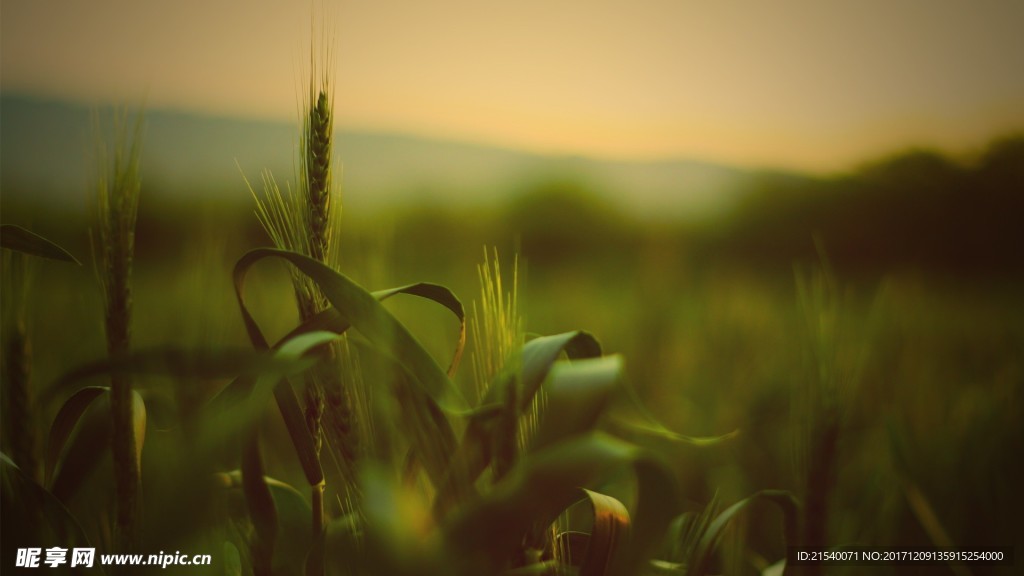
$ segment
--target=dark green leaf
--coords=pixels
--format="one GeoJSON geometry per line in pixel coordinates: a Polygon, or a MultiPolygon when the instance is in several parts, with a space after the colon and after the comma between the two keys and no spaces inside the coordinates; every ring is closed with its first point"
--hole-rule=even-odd
{"type": "Polygon", "coordinates": [[[256,249],[243,256],[236,265],[234,275],[236,293],[247,330],[254,345],[259,349],[265,349],[269,347],[252,316],[245,305],[243,294],[245,276],[253,264],[267,258],[280,258],[288,261],[314,281],[329,301],[356,329],[377,346],[381,347],[403,363],[426,393],[431,396],[438,405],[448,411],[456,413],[467,413],[467,405],[461,394],[445,373],[401,323],[382,306],[377,298],[341,274],[313,259],[293,252],[271,249],[256,249]]]}
{"type": "MultiPolygon", "coordinates": [[[[464,349],[466,337],[466,326],[464,309],[460,300],[446,287],[429,283],[417,283],[373,292],[372,296],[378,300],[383,301],[393,296],[403,294],[417,296],[438,303],[451,311],[459,321],[459,333],[455,351],[448,370],[449,377],[454,374],[460,362],[464,349]]],[[[282,341],[302,333],[319,330],[330,331],[339,334],[345,333],[351,326],[349,322],[337,309],[332,306],[313,316],[291,331],[282,341]]]]}
{"type": "MultiPolygon", "coordinates": [[[[280,529],[277,531],[273,562],[274,574],[301,574],[303,563],[312,544],[312,535],[311,508],[302,494],[291,485],[270,477],[264,477],[264,482],[273,501],[280,529]]],[[[234,472],[219,474],[231,498],[244,498],[243,479],[240,470],[234,472]]]]}
{"type": "MultiPolygon", "coordinates": [[[[253,545],[254,563],[264,568],[270,566],[278,547],[277,541],[282,533],[281,516],[269,485],[265,477],[259,440],[259,425],[254,421],[246,435],[242,458],[242,487],[256,535],[253,545]]],[[[321,331],[300,334],[283,343],[274,353],[275,357],[284,360],[297,360],[311,350],[337,339],[337,334],[321,331]]],[[[285,374],[280,372],[261,375],[255,383],[251,403],[263,406],[272,392],[280,403],[284,392],[291,392],[290,396],[294,399],[294,393],[288,385],[280,386],[285,374]]],[[[297,454],[311,484],[317,485],[323,482],[323,474],[316,448],[310,439],[308,443],[296,444],[297,454]]],[[[311,518],[306,526],[313,526],[311,518]]],[[[298,411],[297,398],[294,405],[298,411]]],[[[301,558],[305,558],[305,548],[301,558]]],[[[308,437],[308,432],[301,437],[308,437]]]]}
{"type": "MultiPolygon", "coordinates": [[[[16,552],[19,548],[43,548],[59,547],[69,549],[78,547],[93,548],[81,526],[62,503],[22,471],[5,455],[0,452],[0,507],[3,511],[0,520],[3,536],[0,554],[9,570],[13,565],[16,552]]],[[[103,568],[97,565],[90,569],[70,569],[69,574],[103,574],[103,568]]]]}
{"type": "Polygon", "coordinates": [[[65,250],[56,244],[30,231],[15,225],[1,225],[0,230],[0,247],[36,256],[74,263],[80,265],[79,261],[65,250]]]}
{"type": "Polygon", "coordinates": [[[443,527],[446,542],[453,548],[452,555],[468,557],[483,574],[504,564],[515,552],[535,526],[548,524],[579,498],[579,488],[591,485],[612,471],[632,467],[637,475],[637,502],[633,535],[626,550],[616,558],[614,574],[634,574],[638,565],[651,551],[650,543],[658,544],[676,509],[673,480],[665,466],[634,446],[600,433],[591,433],[538,451],[521,461],[506,478],[495,484],[490,492],[452,513],[443,527]]]}
{"type": "Polygon", "coordinates": [[[86,410],[97,397],[109,392],[109,387],[84,387],[67,399],[58,412],[51,427],[47,445],[45,468],[45,482],[50,485],[55,467],[68,439],[86,410]]]}
{"type": "Polygon", "coordinates": [[[789,491],[775,490],[762,490],[734,504],[718,515],[701,538],[695,558],[692,564],[692,574],[702,576],[709,573],[714,553],[723,535],[726,528],[738,514],[757,501],[766,500],[776,504],[783,513],[784,523],[784,533],[787,544],[791,546],[797,543],[797,529],[799,514],[799,505],[793,495],[789,491]]]}
{"type": "Polygon", "coordinates": [[[580,360],[570,363],[559,363],[554,366],[545,385],[547,403],[538,428],[529,450],[534,451],[570,437],[590,431],[603,413],[614,390],[621,380],[623,371],[623,363],[620,356],[580,360]]]}
{"type": "Polygon", "coordinates": [[[495,443],[496,421],[494,417],[500,414],[501,400],[508,397],[508,387],[515,386],[518,377],[520,381],[519,407],[520,413],[531,405],[537,391],[561,354],[571,351],[580,359],[600,354],[600,347],[595,338],[587,332],[577,331],[532,339],[525,344],[519,356],[509,360],[509,365],[497,375],[486,393],[477,416],[470,420],[463,438],[452,461],[452,471],[449,481],[440,492],[437,501],[440,512],[446,509],[459,499],[458,493],[465,492],[466,487],[472,485],[486,467],[492,456],[491,450],[495,443]],[[488,407],[498,407],[489,412],[488,407]]]}
{"type": "Polygon", "coordinates": [[[588,541],[587,550],[580,568],[579,576],[604,576],[611,572],[613,559],[622,554],[629,541],[630,535],[630,518],[628,512],[621,502],[610,496],[584,489],[583,492],[593,511],[593,527],[588,541]]]}
{"type": "MultiPolygon", "coordinates": [[[[111,426],[112,419],[109,398],[109,388],[88,388],[73,396],[62,409],[52,429],[48,449],[49,484],[55,496],[65,502],[69,501],[105,455],[110,452],[111,426]]],[[[136,440],[136,461],[141,463],[141,454],[145,443],[147,414],[144,401],[137,391],[132,391],[133,415],[136,440]]]]}

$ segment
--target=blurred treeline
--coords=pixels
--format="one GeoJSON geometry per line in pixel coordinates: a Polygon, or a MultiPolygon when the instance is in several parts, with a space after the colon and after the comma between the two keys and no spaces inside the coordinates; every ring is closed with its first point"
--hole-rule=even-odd
{"type": "MultiPolygon", "coordinates": [[[[359,252],[366,242],[389,245],[397,268],[432,269],[477,258],[482,244],[517,250],[536,273],[592,263],[605,268],[633,267],[638,253],[654,251],[693,271],[736,266],[749,271],[790,274],[792,263],[816,259],[822,247],[838,272],[849,277],[873,278],[892,272],[920,272],[930,276],[1001,279],[1019,278],[1024,270],[1018,253],[1024,244],[1024,228],[1018,223],[1024,211],[1024,134],[999,138],[971,158],[953,157],[928,149],[916,149],[870,161],[841,174],[815,176],[779,171],[751,172],[737,190],[728,190],[730,210],[704,220],[646,220],[630,208],[630,190],[608,187],[584,173],[551,173],[525,177],[506,201],[462,207],[436,200],[430,189],[421,190],[409,200],[368,215],[350,211],[344,215],[350,249],[359,252]]],[[[212,235],[236,250],[266,244],[241,177],[232,193],[213,193],[205,200],[176,201],[181,195],[157,182],[144,182],[138,233],[140,252],[158,257],[175,254],[185,257],[212,235]]],[[[58,240],[85,247],[89,216],[35,199],[29,191],[4,190],[4,221],[30,226],[58,240]]]]}
{"type": "Polygon", "coordinates": [[[430,205],[401,209],[396,231],[398,244],[412,245],[429,238],[432,249],[447,254],[484,241],[501,244],[514,240],[533,271],[555,270],[585,262],[620,271],[638,264],[637,254],[653,250],[694,271],[727,267],[790,276],[793,263],[816,260],[823,249],[839,274],[849,278],[877,278],[888,273],[921,273],[932,277],[1000,280],[1020,277],[1024,269],[1020,255],[1024,234],[1020,219],[1024,212],[1024,134],[996,140],[973,158],[956,158],[922,148],[884,157],[841,174],[817,177],[781,172],[755,172],[738,193],[732,210],[713,220],[697,222],[646,222],[630,215],[628,190],[606,190],[598,183],[570,177],[541,179],[523,187],[520,194],[508,205],[488,217],[430,205]]]}
{"type": "Polygon", "coordinates": [[[813,235],[820,237],[836,267],[851,274],[875,274],[908,269],[946,275],[1020,276],[1024,269],[1020,255],[1024,234],[1019,218],[1024,212],[1024,135],[994,141],[978,158],[962,162],[929,150],[916,150],[867,164],[848,174],[826,179],[812,179],[765,175],[755,182],[710,252],[757,266],[775,266],[808,256],[814,247],[807,240],[813,235]]]}

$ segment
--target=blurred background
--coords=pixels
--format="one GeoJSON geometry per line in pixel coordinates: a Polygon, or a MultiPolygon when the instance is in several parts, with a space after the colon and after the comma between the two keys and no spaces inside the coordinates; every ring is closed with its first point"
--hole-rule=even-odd
{"type": "MultiPolygon", "coordinates": [[[[497,246],[507,267],[519,255],[522,305],[529,333],[587,329],[627,359],[630,382],[668,427],[685,434],[710,435],[741,429],[738,439],[710,451],[669,446],[693,506],[708,502],[717,490],[725,503],[761,488],[800,489],[795,445],[803,430],[793,392],[806,383],[838,380],[842,430],[829,527],[835,543],[930,544],[943,532],[957,545],[1021,543],[1024,355],[1024,74],[1024,5],[1013,1],[860,3],[520,2],[339,2],[310,7],[281,2],[69,3],[5,0],[0,13],[0,178],[3,222],[32,228],[87,262],[97,149],[92,114],[106,127],[111,105],[145,110],[136,284],[135,344],[245,345],[246,340],[230,285],[230,267],[247,249],[270,244],[252,212],[264,169],[294,186],[300,122],[311,45],[329,54],[343,208],[343,271],[373,289],[416,281],[445,283],[470,304],[478,295],[476,267],[486,246],[497,246]],[[801,290],[826,263],[827,299],[801,290]]],[[[32,301],[36,379],[43,388],[68,368],[103,355],[99,288],[91,270],[43,262],[36,267],[32,301]]],[[[268,265],[266,289],[250,293],[272,334],[282,335],[294,321],[287,274],[268,265]]],[[[763,513],[742,530],[750,549],[778,557],[776,519],[763,513]]],[[[398,306],[412,324],[436,322],[426,311],[398,306]]],[[[56,392],[38,408],[45,423],[58,405],[56,392]]],[[[444,336],[426,344],[445,354],[444,336]]]]}

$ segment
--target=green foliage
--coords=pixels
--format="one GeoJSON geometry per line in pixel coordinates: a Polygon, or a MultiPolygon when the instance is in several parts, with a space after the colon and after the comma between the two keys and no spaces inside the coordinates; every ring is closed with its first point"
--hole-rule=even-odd
{"type": "Polygon", "coordinates": [[[822,238],[837,269],[847,275],[872,276],[897,270],[922,270],[938,274],[1020,279],[1023,271],[1015,249],[1024,238],[1015,217],[1024,207],[1024,198],[1020,193],[1024,179],[1024,136],[1019,134],[993,141],[982,154],[961,161],[930,150],[911,150],[877,160],[845,173],[824,177],[764,173],[751,179],[734,216],[702,251],[707,258],[734,260],[763,270],[785,268],[794,260],[812,261],[816,255],[812,237],[822,238]]]}
{"type": "MultiPolygon", "coordinates": [[[[972,535],[1011,534],[1014,518],[991,513],[1015,494],[1021,441],[1007,430],[1019,423],[1019,315],[1005,321],[999,305],[975,305],[985,343],[967,345],[976,321],[933,313],[951,307],[920,301],[932,292],[903,287],[883,315],[849,297],[826,261],[779,290],[744,277],[686,277],[673,251],[632,254],[635,239],[616,213],[574,183],[557,182],[528,194],[506,222],[523,236],[523,250],[550,271],[582,253],[599,252],[571,272],[600,267],[607,285],[592,286],[569,273],[533,292],[542,296],[527,305],[517,258],[504,274],[495,249],[476,269],[480,296],[465,307],[454,289],[427,281],[369,290],[336,249],[338,203],[331,203],[332,108],[326,80],[309,88],[297,195],[282,193],[268,173],[256,213],[276,247],[252,249],[214,274],[231,281],[240,321],[231,336],[250,345],[191,348],[157,320],[149,329],[171,344],[93,350],[77,300],[25,318],[53,320],[70,336],[45,351],[60,375],[46,391],[50,422],[43,480],[3,455],[3,561],[15,546],[95,546],[103,553],[117,550],[114,458],[112,390],[89,379],[129,380],[134,471],[143,480],[146,515],[133,529],[141,550],[213,551],[217,575],[576,575],[713,574],[727,568],[765,573],[793,571],[779,559],[786,544],[960,544],[972,535]],[[674,411],[700,435],[682,435],[657,417],[674,411]],[[156,398],[164,387],[180,401],[159,420],[156,398]],[[598,326],[610,354],[590,331],[563,329],[580,318],[598,326]],[[425,302],[430,312],[408,321],[401,300],[425,302]],[[943,486],[935,477],[967,478],[971,489],[943,486]],[[287,267],[291,286],[277,286],[274,265],[287,267]],[[199,392],[187,411],[177,393],[186,388],[199,392]],[[549,335],[529,334],[524,311],[549,335]],[[646,287],[634,293],[622,288],[635,280],[646,287]],[[464,353],[472,355],[470,370],[460,369],[464,353]],[[653,278],[663,291],[648,295],[653,278]]],[[[914,190],[893,206],[907,213],[881,223],[892,227],[929,201],[945,208],[921,216],[932,227],[972,182],[994,214],[1007,199],[999,182],[1018,182],[1020,143],[1012,140],[991,150],[971,169],[930,154],[912,154],[831,182],[849,214],[874,216],[878,199],[914,190]]],[[[794,243],[810,243],[810,230],[785,227],[808,216],[825,218],[825,242],[848,264],[843,239],[864,239],[812,199],[816,182],[779,177],[765,187],[793,192],[779,216],[752,197],[733,243],[758,255],[766,236],[779,241],[788,267],[794,243]]],[[[114,180],[132,190],[110,193],[98,255],[109,301],[127,328],[132,235],[135,151],[127,154],[114,180]]],[[[20,228],[3,226],[3,247],[23,254],[76,261],[57,245],[20,228]]],[[[200,309],[197,301],[175,299],[159,288],[153,309],[236,320],[235,309],[200,309]]],[[[399,245],[411,260],[439,247],[399,245]]],[[[442,276],[443,269],[425,265],[414,271],[442,276]]],[[[4,344],[5,367],[20,359],[4,344]]],[[[5,368],[5,395],[14,382],[5,368]]],[[[934,234],[927,226],[906,236],[934,234]]]]}
{"type": "Polygon", "coordinates": [[[0,229],[0,247],[40,257],[81,264],[76,258],[60,246],[30,231],[15,225],[2,225],[0,229]]]}

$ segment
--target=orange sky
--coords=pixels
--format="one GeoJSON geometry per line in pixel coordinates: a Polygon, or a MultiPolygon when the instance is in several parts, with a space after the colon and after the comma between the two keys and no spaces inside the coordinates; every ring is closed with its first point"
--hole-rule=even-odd
{"type": "Polygon", "coordinates": [[[146,106],[294,120],[308,57],[311,9],[328,14],[334,39],[337,125],[453,138],[548,152],[631,158],[691,157],[748,165],[770,165],[817,170],[838,169],[880,153],[915,144],[931,144],[956,151],[969,150],[997,134],[1024,127],[1024,2],[1013,0],[956,1],[920,0],[837,2],[792,1],[754,2],[670,0],[368,1],[298,3],[284,0],[212,1],[107,1],[3,0],[0,85],[4,91],[92,102],[146,102],[146,106]]]}

